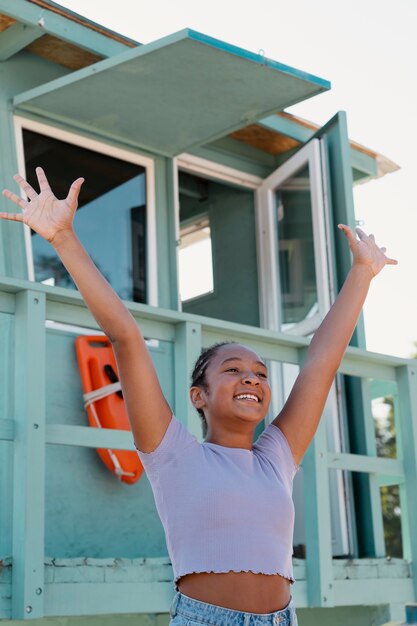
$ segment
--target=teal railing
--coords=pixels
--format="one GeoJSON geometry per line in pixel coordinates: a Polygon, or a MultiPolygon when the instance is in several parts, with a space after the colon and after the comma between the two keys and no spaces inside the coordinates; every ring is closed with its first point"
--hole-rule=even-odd
{"type": "MultiPolygon", "coordinates": [[[[77,292],[34,283],[3,278],[0,282],[0,314],[14,316],[12,347],[14,362],[14,414],[0,418],[0,440],[13,442],[14,453],[13,470],[12,553],[11,616],[16,619],[39,617],[49,613],[44,609],[53,585],[45,589],[44,573],[45,479],[45,448],[51,444],[97,448],[132,449],[131,433],[120,431],[45,423],[45,320],[97,329],[97,325],[77,292]]],[[[375,453],[373,419],[369,410],[364,410],[365,431],[369,433],[366,455],[328,452],[323,419],[303,460],[303,480],[306,517],[306,577],[308,606],[334,606],[336,601],[332,562],[328,468],[368,474],[378,496],[374,498],[371,508],[375,545],[383,545],[379,485],[400,484],[404,557],[412,562],[414,596],[417,597],[417,533],[412,531],[417,516],[417,362],[349,348],[340,367],[340,373],[358,377],[365,381],[372,379],[397,385],[399,409],[397,419],[402,442],[397,459],[379,458],[375,453]]],[[[175,413],[185,417],[189,430],[200,437],[201,429],[200,422],[188,402],[187,390],[189,373],[202,347],[223,340],[235,340],[244,343],[266,358],[275,361],[296,364],[302,363],[309,340],[266,330],[137,304],[129,303],[128,308],[138,322],[145,337],[174,343],[175,413]]],[[[117,594],[120,598],[122,584],[117,584],[117,594]]]]}

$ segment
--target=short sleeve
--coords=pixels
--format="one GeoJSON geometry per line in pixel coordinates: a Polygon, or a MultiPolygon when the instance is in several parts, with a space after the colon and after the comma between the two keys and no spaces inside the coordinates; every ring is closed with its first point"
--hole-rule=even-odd
{"type": "Polygon", "coordinates": [[[173,415],[165,433],[157,448],[151,452],[145,452],[141,451],[136,448],[139,457],[146,472],[150,471],[181,458],[183,451],[191,444],[198,443],[197,438],[189,432],[185,426],[173,415]]]}
{"type": "Polygon", "coordinates": [[[279,427],[271,423],[265,429],[253,445],[253,449],[258,450],[262,453],[281,469],[290,480],[292,482],[296,474],[300,470],[300,466],[296,463],[287,439],[279,427]]]}

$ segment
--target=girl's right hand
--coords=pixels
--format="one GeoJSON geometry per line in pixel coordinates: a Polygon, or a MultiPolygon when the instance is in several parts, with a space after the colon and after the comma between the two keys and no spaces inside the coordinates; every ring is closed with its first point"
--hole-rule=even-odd
{"type": "Polygon", "coordinates": [[[14,179],[26,194],[29,200],[25,200],[7,189],[3,190],[3,194],[22,209],[22,214],[0,212],[0,218],[21,222],[27,225],[41,236],[51,243],[59,232],[72,229],[72,223],[77,208],[80,189],[84,179],[80,178],[73,182],[67,196],[64,200],[58,200],[53,193],[42,167],[37,167],[36,172],[40,189],[39,194],[30,186],[28,182],[19,175],[15,175],[14,179]]]}

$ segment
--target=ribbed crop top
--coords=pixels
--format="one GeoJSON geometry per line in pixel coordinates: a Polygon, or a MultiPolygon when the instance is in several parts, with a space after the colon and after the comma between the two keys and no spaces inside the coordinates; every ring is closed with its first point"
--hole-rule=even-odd
{"type": "Polygon", "coordinates": [[[173,568],[175,589],[180,578],[188,573],[209,572],[224,573],[228,571],[279,574],[294,583],[292,565],[292,545],[294,525],[294,506],[292,498],[293,479],[299,468],[295,461],[286,438],[277,426],[269,424],[255,442],[252,449],[231,448],[208,442],[201,443],[173,416],[158,447],[150,453],[138,452],[153,491],[156,507],[164,529],[168,551],[173,568]]]}

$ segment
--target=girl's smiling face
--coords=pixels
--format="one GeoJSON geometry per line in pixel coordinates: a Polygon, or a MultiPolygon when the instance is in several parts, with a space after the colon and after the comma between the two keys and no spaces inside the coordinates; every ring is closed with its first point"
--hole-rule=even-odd
{"type": "Polygon", "coordinates": [[[206,390],[202,387],[191,387],[191,398],[195,407],[203,410],[207,421],[209,432],[218,429],[224,432],[225,424],[239,426],[238,422],[246,422],[254,427],[265,417],[270,403],[271,393],[266,365],[255,352],[239,344],[229,344],[220,347],[207,366],[205,378],[206,382],[206,390]]]}

